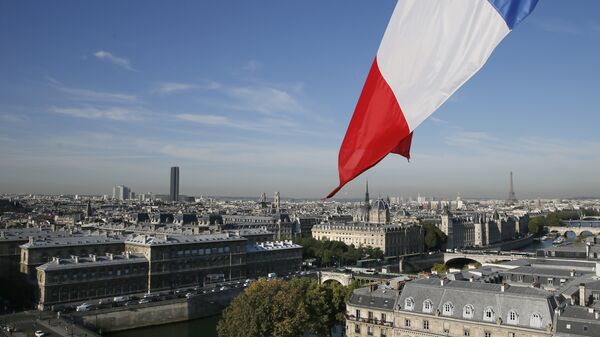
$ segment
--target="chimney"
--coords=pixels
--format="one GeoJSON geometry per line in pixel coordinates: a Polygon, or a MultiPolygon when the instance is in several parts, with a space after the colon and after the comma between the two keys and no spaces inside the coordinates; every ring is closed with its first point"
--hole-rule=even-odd
{"type": "Polygon", "coordinates": [[[600,317],[600,313],[597,311],[595,311],[594,314],[595,319],[598,320],[600,317]]]}
{"type": "Polygon", "coordinates": [[[28,239],[28,243],[30,244],[34,244],[34,238],[33,236],[29,236],[28,239]]]}
{"type": "Polygon", "coordinates": [[[90,257],[93,262],[96,262],[97,260],[97,256],[94,254],[90,254],[90,257]]]}
{"type": "Polygon", "coordinates": [[[570,271],[570,276],[573,277],[575,276],[575,271],[573,270],[570,271]]]}
{"type": "Polygon", "coordinates": [[[505,283],[502,283],[501,286],[501,292],[505,292],[505,291],[508,287],[509,286],[505,283]]]}
{"type": "Polygon", "coordinates": [[[469,282],[473,282],[474,281],[474,277],[472,275],[469,279],[469,282]]]}
{"type": "Polygon", "coordinates": [[[113,260],[113,254],[111,253],[106,253],[106,254],[108,258],[108,260],[113,260]]]}
{"type": "Polygon", "coordinates": [[[73,259],[75,263],[79,263],[79,256],[73,256],[73,259]]]}
{"type": "Polygon", "coordinates": [[[584,283],[580,283],[579,288],[579,305],[582,306],[586,306],[586,296],[585,291],[586,291],[584,283]]]}
{"type": "Polygon", "coordinates": [[[600,277],[600,262],[596,262],[595,267],[595,272],[596,276],[600,277]]]}
{"type": "Polygon", "coordinates": [[[591,244],[588,242],[587,241],[585,245],[586,249],[586,259],[590,257],[590,252],[591,244]]]}
{"type": "Polygon", "coordinates": [[[440,285],[443,286],[444,286],[444,282],[445,284],[444,279],[440,279],[440,285]]]}

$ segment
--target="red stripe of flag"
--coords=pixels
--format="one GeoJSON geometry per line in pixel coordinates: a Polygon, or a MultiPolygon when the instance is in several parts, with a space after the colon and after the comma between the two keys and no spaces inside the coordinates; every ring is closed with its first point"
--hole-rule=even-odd
{"type": "Polygon", "coordinates": [[[381,74],[376,59],[375,59],[369,73],[340,149],[338,160],[339,179],[341,183],[326,198],[331,198],[347,183],[368,169],[375,165],[391,152],[410,158],[410,148],[412,136],[403,113],[392,90],[381,74]]]}

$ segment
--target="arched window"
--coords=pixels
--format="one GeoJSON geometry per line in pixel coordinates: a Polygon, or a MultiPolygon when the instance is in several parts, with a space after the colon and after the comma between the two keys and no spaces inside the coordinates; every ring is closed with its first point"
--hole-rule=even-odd
{"type": "Polygon", "coordinates": [[[469,304],[468,304],[464,306],[463,311],[463,318],[470,319],[472,319],[474,316],[474,309],[473,305],[469,304]]]}
{"type": "Polygon", "coordinates": [[[443,315],[447,315],[449,316],[453,314],[454,305],[450,302],[446,302],[443,306],[443,315]]]}
{"type": "Polygon", "coordinates": [[[519,317],[517,312],[515,311],[517,310],[511,310],[508,312],[507,319],[507,323],[509,324],[516,325],[519,323],[518,320],[519,317]]]}
{"type": "Polygon", "coordinates": [[[542,316],[538,313],[533,313],[530,318],[530,326],[534,328],[541,328],[542,326],[542,316]]]}
{"type": "Polygon", "coordinates": [[[422,311],[427,313],[431,313],[433,310],[433,304],[431,300],[428,299],[423,302],[423,307],[422,311]]]}
{"type": "Polygon", "coordinates": [[[405,309],[410,311],[414,310],[415,300],[411,297],[405,299],[405,309]]]}
{"type": "Polygon", "coordinates": [[[483,314],[483,319],[484,321],[493,322],[495,319],[494,312],[492,308],[490,307],[486,307],[483,314]]]}

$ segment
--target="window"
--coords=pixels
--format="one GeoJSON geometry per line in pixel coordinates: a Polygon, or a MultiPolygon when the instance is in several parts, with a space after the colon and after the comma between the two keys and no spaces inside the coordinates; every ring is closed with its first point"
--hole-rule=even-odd
{"type": "Polygon", "coordinates": [[[509,332],[508,335],[508,337],[516,337],[516,334],[513,332],[509,332]]]}
{"type": "Polygon", "coordinates": [[[355,333],[359,333],[361,332],[361,328],[359,324],[355,324],[355,330],[354,328],[355,333]]]}
{"type": "Polygon", "coordinates": [[[463,336],[468,337],[470,336],[470,330],[468,329],[464,329],[463,332],[463,336]]]}
{"type": "Polygon", "coordinates": [[[423,330],[429,331],[429,322],[428,320],[424,320],[423,323],[423,330]]]}
{"type": "Polygon", "coordinates": [[[415,302],[413,298],[411,297],[410,297],[405,300],[405,309],[408,310],[412,311],[414,308],[415,302]]]}
{"type": "Polygon", "coordinates": [[[360,310],[356,309],[355,314],[356,312],[356,317],[357,319],[361,317],[361,315],[360,310]]]}
{"type": "MultiPolygon", "coordinates": [[[[493,322],[495,318],[494,319],[494,314],[493,310],[489,307],[484,310],[483,321],[493,322]]],[[[484,336],[487,337],[489,336],[484,336]]]]}
{"type": "Polygon", "coordinates": [[[518,315],[516,311],[514,310],[510,310],[507,316],[507,322],[508,324],[517,325],[518,323],[518,315]]]}
{"type": "Polygon", "coordinates": [[[382,322],[386,322],[386,315],[387,314],[383,313],[381,315],[381,320],[382,322]]]}
{"type": "Polygon", "coordinates": [[[571,329],[571,324],[566,324],[566,329],[570,329],[569,330],[571,329]]]}
{"type": "Polygon", "coordinates": [[[367,329],[367,333],[369,336],[373,336],[373,326],[368,326],[367,329]]]}
{"type": "Polygon", "coordinates": [[[387,337],[387,329],[385,328],[381,328],[380,333],[380,337],[387,337]]]}
{"type": "Polygon", "coordinates": [[[484,332],[484,337],[491,337],[491,332],[487,331],[484,332]]]}
{"type": "Polygon", "coordinates": [[[588,329],[588,327],[587,326],[583,326],[583,331],[587,331],[588,329]]]}
{"type": "Polygon", "coordinates": [[[463,318],[472,319],[474,315],[474,308],[472,305],[468,304],[464,306],[463,311],[463,318]]]}
{"type": "Polygon", "coordinates": [[[405,319],[404,323],[405,327],[411,327],[411,321],[409,319],[405,319]]]}
{"type": "Polygon", "coordinates": [[[373,319],[373,313],[372,311],[368,311],[368,319],[371,320],[373,319]]]}
{"type": "Polygon", "coordinates": [[[453,313],[454,306],[453,305],[451,302],[446,302],[443,306],[443,315],[452,315],[453,313]]]}
{"type": "Polygon", "coordinates": [[[538,313],[533,313],[530,318],[530,326],[534,328],[541,328],[542,326],[542,316],[538,313]]]}
{"type": "Polygon", "coordinates": [[[431,300],[428,299],[423,302],[423,307],[422,311],[424,312],[431,313],[433,310],[433,304],[431,300]]]}

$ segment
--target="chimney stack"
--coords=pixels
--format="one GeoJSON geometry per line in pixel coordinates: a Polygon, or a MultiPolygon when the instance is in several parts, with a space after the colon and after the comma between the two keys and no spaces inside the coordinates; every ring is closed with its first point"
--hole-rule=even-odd
{"type": "Polygon", "coordinates": [[[575,271],[573,270],[570,271],[570,276],[573,277],[575,276],[575,271]]]}
{"type": "Polygon", "coordinates": [[[586,289],[584,288],[586,288],[584,283],[580,283],[579,288],[579,305],[582,306],[586,306],[586,292],[585,294],[586,289]]]}
{"type": "Polygon", "coordinates": [[[506,283],[502,283],[501,286],[501,292],[505,292],[506,288],[507,290],[508,285],[506,283]]]}

